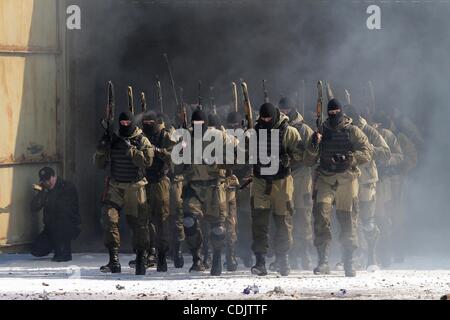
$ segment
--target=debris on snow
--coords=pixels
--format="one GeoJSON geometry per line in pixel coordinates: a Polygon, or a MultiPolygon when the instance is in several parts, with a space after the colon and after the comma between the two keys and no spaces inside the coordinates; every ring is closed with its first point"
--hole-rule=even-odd
{"type": "Polygon", "coordinates": [[[349,294],[348,293],[346,289],[340,289],[339,291],[335,293],[331,293],[331,295],[341,298],[345,297],[349,294]]]}
{"type": "Polygon", "coordinates": [[[258,294],[259,292],[259,287],[254,284],[253,286],[248,286],[244,289],[243,293],[247,295],[251,293],[252,291],[254,294],[258,294]]]}
{"type": "Polygon", "coordinates": [[[117,290],[121,290],[125,289],[125,287],[120,285],[121,284],[117,284],[116,287],[117,290]]]}
{"type": "Polygon", "coordinates": [[[285,294],[285,291],[280,287],[282,286],[275,286],[273,290],[268,292],[268,294],[285,294]]]}

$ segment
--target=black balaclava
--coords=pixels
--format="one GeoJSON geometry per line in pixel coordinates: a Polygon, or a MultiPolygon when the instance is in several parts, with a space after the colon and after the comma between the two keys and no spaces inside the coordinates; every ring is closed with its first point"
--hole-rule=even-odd
{"type": "Polygon", "coordinates": [[[348,104],[344,106],[344,111],[345,115],[352,119],[354,122],[358,120],[359,118],[359,113],[356,108],[356,107],[350,104],[348,104]]]}
{"type": "Polygon", "coordinates": [[[150,111],[143,116],[143,121],[142,127],[145,134],[145,135],[149,136],[153,136],[155,134],[159,131],[160,123],[158,123],[158,118],[159,118],[155,112],[154,111],[150,111]],[[152,124],[146,124],[144,121],[154,121],[154,123],[152,124]]]}
{"type": "Polygon", "coordinates": [[[289,117],[291,121],[296,117],[297,113],[297,111],[295,107],[294,108],[294,104],[293,100],[288,97],[282,97],[279,102],[278,105],[280,111],[285,112],[285,114],[289,117]]]}
{"type": "Polygon", "coordinates": [[[227,127],[229,127],[231,129],[236,129],[241,127],[242,121],[243,120],[241,115],[237,112],[233,111],[235,112],[230,112],[227,117],[227,127]]]}
{"type": "Polygon", "coordinates": [[[206,132],[208,123],[208,119],[206,115],[203,110],[199,109],[196,109],[192,114],[191,119],[192,127],[194,127],[194,121],[203,121],[202,130],[203,128],[203,133],[206,132]]]}
{"type": "Polygon", "coordinates": [[[273,104],[269,103],[265,103],[260,107],[259,116],[261,118],[266,118],[270,117],[273,119],[269,122],[266,122],[261,120],[261,119],[258,121],[259,125],[262,129],[272,129],[275,124],[278,120],[278,118],[277,120],[279,114],[277,109],[273,104]]]}
{"type": "Polygon", "coordinates": [[[129,137],[135,132],[136,128],[136,126],[134,116],[130,111],[125,111],[127,112],[122,112],[119,116],[119,130],[119,134],[124,137],[129,137]],[[123,120],[127,120],[131,121],[131,125],[129,126],[122,126],[120,123],[123,120]]]}
{"type": "Polygon", "coordinates": [[[210,113],[208,116],[208,126],[218,128],[221,126],[221,122],[218,116],[215,114],[210,113]]]}
{"type": "Polygon", "coordinates": [[[341,112],[332,115],[328,114],[329,123],[331,127],[335,127],[339,125],[344,119],[344,115],[342,111],[342,105],[341,104],[337,99],[333,98],[328,103],[328,107],[327,105],[328,112],[334,110],[340,110],[341,112]]]}

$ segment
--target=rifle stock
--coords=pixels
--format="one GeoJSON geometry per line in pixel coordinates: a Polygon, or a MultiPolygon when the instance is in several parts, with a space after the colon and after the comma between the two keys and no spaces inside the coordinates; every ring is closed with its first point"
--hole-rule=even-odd
{"type": "Polygon", "coordinates": [[[316,120],[317,132],[322,133],[322,129],[323,117],[322,118],[323,112],[323,84],[321,80],[319,80],[317,84],[318,93],[318,97],[316,107],[316,120]]]}
{"type": "Polygon", "coordinates": [[[164,111],[163,102],[162,92],[161,83],[159,78],[157,75],[156,79],[157,95],[157,99],[160,111],[163,115],[164,111]]]}
{"type": "Polygon", "coordinates": [[[147,106],[146,97],[144,92],[141,92],[140,96],[141,102],[141,109],[142,113],[145,113],[147,110],[147,106]]]}
{"type": "Polygon", "coordinates": [[[233,107],[235,112],[238,112],[238,99],[237,86],[235,82],[232,82],[232,101],[233,107]]]}
{"type": "Polygon", "coordinates": [[[244,98],[244,109],[246,117],[247,123],[247,129],[254,128],[253,116],[251,104],[248,91],[248,87],[245,81],[241,81],[242,90],[244,98]]]}
{"type": "Polygon", "coordinates": [[[131,86],[128,86],[127,92],[128,96],[128,106],[129,110],[133,115],[135,112],[134,103],[133,90],[131,86]]]}
{"type": "Polygon", "coordinates": [[[346,101],[349,106],[351,103],[351,95],[348,89],[345,89],[346,101]]]}
{"type": "Polygon", "coordinates": [[[180,88],[180,99],[179,114],[181,122],[182,128],[186,129],[188,128],[187,119],[187,115],[186,108],[184,103],[183,94],[183,88],[180,88]]]}

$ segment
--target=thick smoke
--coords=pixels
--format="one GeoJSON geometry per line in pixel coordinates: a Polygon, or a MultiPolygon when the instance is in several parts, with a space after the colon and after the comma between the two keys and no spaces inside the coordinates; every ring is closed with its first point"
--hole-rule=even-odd
{"type": "MultiPolygon", "coordinates": [[[[301,85],[301,80],[306,80],[306,110],[312,112],[317,94],[315,87],[317,79],[330,81],[337,97],[344,100],[344,88],[350,89],[355,106],[366,107],[371,104],[366,83],[370,80],[374,83],[376,108],[391,111],[397,107],[403,116],[415,121],[423,140],[419,145],[419,165],[412,174],[407,185],[407,226],[411,252],[431,246],[444,248],[446,232],[450,226],[447,202],[450,179],[448,161],[450,157],[448,137],[449,101],[449,80],[450,25],[448,18],[450,4],[430,1],[421,3],[377,1],[268,1],[255,0],[187,1],[85,1],[79,1],[83,14],[83,31],[70,39],[75,63],[71,68],[81,105],[92,106],[96,102],[95,122],[102,116],[107,80],[113,80],[116,85],[117,104],[119,109],[126,109],[126,85],[133,85],[138,109],[138,91],[145,90],[150,108],[156,105],[155,75],[161,76],[166,109],[170,115],[174,115],[175,108],[173,95],[162,54],[167,53],[170,57],[177,87],[184,87],[185,101],[194,104],[197,100],[197,80],[203,80],[203,104],[208,105],[209,86],[215,86],[217,106],[224,106],[231,101],[230,82],[243,78],[248,82],[254,109],[263,102],[261,79],[267,79],[270,98],[276,103],[282,94],[294,98],[301,85]],[[378,4],[381,9],[381,30],[368,30],[366,26],[366,8],[371,4],[378,4]],[[85,78],[95,79],[95,90],[82,85],[85,78]]],[[[93,137],[102,134],[98,127],[88,133],[93,137]]],[[[92,139],[86,142],[88,150],[93,150],[92,139]]]]}

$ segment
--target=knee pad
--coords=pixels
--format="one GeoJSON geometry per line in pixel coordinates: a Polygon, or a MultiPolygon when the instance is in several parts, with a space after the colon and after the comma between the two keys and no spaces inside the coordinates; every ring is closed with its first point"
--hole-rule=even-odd
{"type": "Polygon", "coordinates": [[[198,229],[198,220],[196,216],[190,213],[185,213],[184,216],[183,221],[183,225],[186,236],[194,236],[198,229]]]}
{"type": "Polygon", "coordinates": [[[220,241],[225,239],[226,234],[226,230],[224,226],[220,224],[215,226],[211,229],[211,237],[215,240],[216,240],[220,241]]]}

